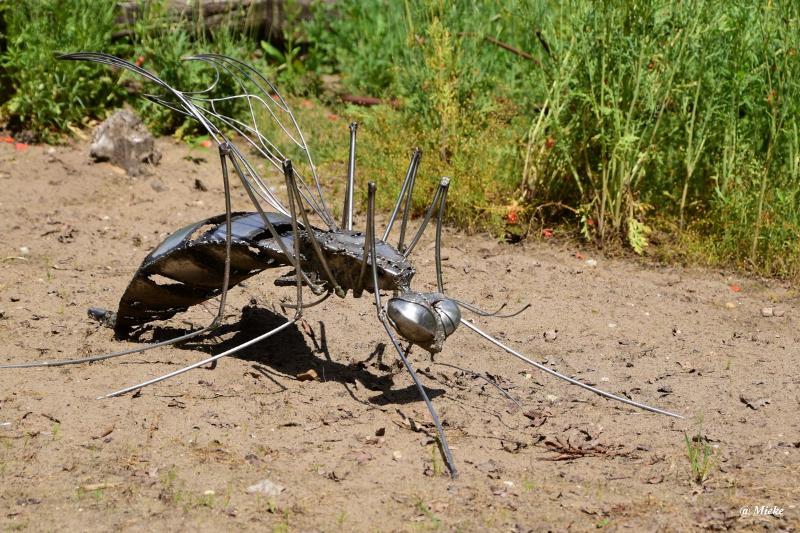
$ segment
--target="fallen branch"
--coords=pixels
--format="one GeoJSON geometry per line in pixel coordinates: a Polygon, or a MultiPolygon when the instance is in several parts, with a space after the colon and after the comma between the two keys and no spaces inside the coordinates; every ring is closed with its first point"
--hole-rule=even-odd
{"type": "Polygon", "coordinates": [[[343,94],[339,96],[343,102],[361,106],[389,105],[394,108],[400,108],[400,101],[396,99],[385,100],[380,98],[368,96],[360,96],[348,94],[343,94]]]}

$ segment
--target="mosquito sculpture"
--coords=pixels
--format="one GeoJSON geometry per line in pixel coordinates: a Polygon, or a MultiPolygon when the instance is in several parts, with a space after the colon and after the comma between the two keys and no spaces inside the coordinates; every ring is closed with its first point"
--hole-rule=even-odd
{"type": "MultiPolygon", "coordinates": [[[[378,319],[427,406],[437,430],[440,448],[453,479],[458,474],[439,417],[407,356],[415,345],[433,354],[441,351],[445,340],[461,325],[513,356],[549,374],[597,394],[651,412],[682,418],[677,414],[606,392],[560,373],[529,358],[486,333],[461,315],[461,309],[483,316],[514,316],[526,308],[509,315],[487,312],[445,294],[441,262],[441,229],[450,179],[443,177],[415,235],[406,243],[411,198],[422,153],[415,149],[384,234],[378,239],[375,224],[375,183],[369,183],[366,230],[353,231],[353,202],[357,124],[351,124],[347,180],[342,221],[338,224],[327,207],[308,145],[289,106],[272,83],[251,66],[226,56],[206,54],[187,58],[213,66],[215,81],[205,91],[181,92],[135,64],[107,54],[87,52],[62,55],[60,59],[90,61],[129,70],[165,90],[161,95],[146,94],[146,98],[197,120],[218,146],[224,187],[225,213],[177,230],[146,257],[122,297],[117,312],[103,316],[121,336],[149,322],[166,319],[199,303],[218,296],[220,304],[211,324],[174,338],[119,352],[76,359],[1,365],[3,369],[65,365],[94,362],[183,342],[215,330],[221,324],[229,288],[267,268],[288,267],[292,270],[275,282],[296,287],[296,302],[283,305],[296,311],[285,323],[233,348],[164,375],[110,393],[99,398],[114,397],[137,390],[229,356],[274,335],[298,322],[306,309],[324,301],[333,294],[343,298],[349,290],[357,298],[365,291],[373,293],[378,319]],[[419,293],[410,289],[415,270],[409,259],[431,219],[435,218],[435,266],[438,293],[419,293]],[[284,175],[288,208],[273,192],[244,154],[245,149],[262,156],[284,175]],[[300,152],[309,170],[311,183],[295,168],[274,139],[270,139],[259,124],[263,117],[294,150],[300,152]],[[256,211],[249,213],[232,213],[229,174],[229,163],[245,189],[256,211]],[[247,111],[245,122],[222,110],[233,103],[242,104],[247,111]],[[399,242],[395,248],[386,241],[401,210],[399,242]],[[237,88],[234,94],[216,95],[223,79],[237,88]],[[326,228],[313,227],[306,212],[308,207],[326,228]],[[302,288],[308,287],[318,298],[306,304],[302,288]],[[393,295],[384,305],[380,291],[391,291],[393,295]],[[400,338],[409,344],[403,350],[400,338]],[[232,139],[242,141],[241,148],[232,139]]],[[[90,309],[90,314],[104,314],[90,309]]]]}

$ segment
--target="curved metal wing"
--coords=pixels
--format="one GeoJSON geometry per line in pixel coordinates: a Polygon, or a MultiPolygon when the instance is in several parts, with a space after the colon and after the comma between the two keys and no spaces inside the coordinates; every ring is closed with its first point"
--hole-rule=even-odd
{"type": "Polygon", "coordinates": [[[326,204],[310,149],[292,111],[273,83],[251,66],[230,57],[212,54],[203,54],[185,58],[189,61],[199,61],[211,66],[215,71],[215,78],[206,89],[197,91],[181,91],[171,86],[155,75],[130,62],[105,53],[81,52],[61,55],[59,59],[91,61],[129,70],[164,89],[165,95],[144,94],[148,99],[198,121],[217,144],[228,143],[231,147],[231,156],[240,161],[243,172],[241,176],[255,193],[275,210],[287,216],[289,212],[247,158],[243,150],[253,150],[267,160],[276,169],[281,172],[283,161],[289,157],[289,149],[299,154],[306,164],[311,183],[295,169],[294,174],[302,199],[330,229],[337,229],[337,225],[326,204]],[[239,119],[224,109],[238,103],[244,104],[245,118],[239,119]],[[220,94],[222,78],[236,86],[234,94],[220,94]],[[241,148],[228,137],[228,132],[235,132],[234,136],[245,143],[241,148]]]}

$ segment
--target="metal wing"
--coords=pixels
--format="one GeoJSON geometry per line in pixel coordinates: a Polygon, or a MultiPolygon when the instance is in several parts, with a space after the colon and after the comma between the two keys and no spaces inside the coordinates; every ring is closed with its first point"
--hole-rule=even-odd
{"type": "Polygon", "coordinates": [[[61,59],[90,61],[126,69],[143,77],[165,90],[163,95],[145,94],[148,99],[198,121],[218,145],[227,142],[231,147],[231,155],[239,161],[243,170],[241,178],[247,181],[250,188],[276,211],[289,216],[288,210],[246,157],[243,148],[253,150],[264,158],[282,175],[282,165],[291,150],[304,160],[311,182],[294,167],[296,182],[303,200],[330,229],[337,229],[336,223],[326,204],[310,149],[292,111],[273,83],[251,66],[232,58],[220,55],[206,54],[189,57],[187,61],[200,61],[214,67],[215,79],[206,89],[198,91],[181,91],[171,86],[153,74],[132,63],[108,54],[91,52],[60,55],[61,59]],[[236,117],[224,108],[235,107],[237,103],[244,103],[245,113],[242,119],[236,117]],[[233,94],[220,94],[223,81],[236,87],[233,94]],[[240,148],[226,133],[232,131],[243,144],[240,148]]]}

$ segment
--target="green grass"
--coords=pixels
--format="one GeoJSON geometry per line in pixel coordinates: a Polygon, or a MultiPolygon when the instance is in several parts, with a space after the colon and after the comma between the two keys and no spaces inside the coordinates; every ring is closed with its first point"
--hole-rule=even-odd
{"type": "Polygon", "coordinates": [[[379,184],[378,209],[390,209],[414,146],[420,146],[424,154],[413,206],[418,214],[425,208],[441,175],[453,178],[448,204],[448,222],[471,231],[488,230],[499,237],[523,237],[553,224],[590,243],[678,260],[739,267],[774,276],[800,278],[800,7],[792,1],[734,2],[707,0],[620,2],[580,0],[510,0],[499,4],[474,0],[347,0],[314,6],[314,18],[300,23],[295,6],[282,49],[228,25],[209,35],[187,21],[168,21],[161,2],[149,3],[127,38],[113,40],[112,0],[28,0],[0,10],[7,32],[0,86],[10,87],[0,111],[10,126],[52,141],[89,117],[100,117],[122,101],[134,102],[157,133],[200,134],[196,127],[177,115],[128,96],[133,79],[88,65],[61,65],[52,60],[53,50],[101,49],[137,60],[180,88],[200,87],[209,74],[199,66],[182,63],[180,57],[199,51],[218,51],[250,62],[276,78],[283,91],[325,102],[343,120],[329,120],[318,104],[307,114],[323,118],[302,122],[318,163],[339,174],[346,157],[347,121],[360,120],[358,180],[362,203],[368,179],[379,184]],[[344,92],[398,100],[400,107],[344,108],[336,96],[322,89],[322,77],[339,75],[344,92]]]}
{"type": "Polygon", "coordinates": [[[712,446],[705,441],[699,432],[694,438],[690,438],[688,434],[684,434],[687,456],[690,466],[692,481],[698,484],[703,484],[706,480],[716,465],[716,456],[715,451],[712,446]]]}

